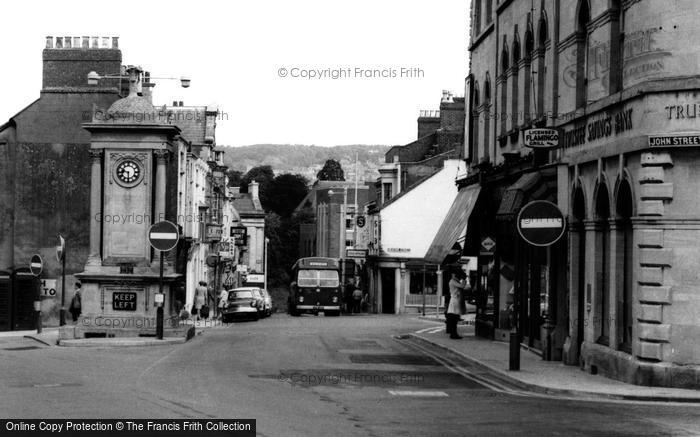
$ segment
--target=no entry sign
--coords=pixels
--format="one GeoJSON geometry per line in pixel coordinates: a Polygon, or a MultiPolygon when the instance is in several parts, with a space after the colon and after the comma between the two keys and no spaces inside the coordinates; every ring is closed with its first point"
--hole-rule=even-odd
{"type": "Polygon", "coordinates": [[[162,221],[152,225],[149,230],[149,242],[154,249],[161,251],[168,251],[172,249],[177,245],[179,238],[179,232],[177,226],[171,222],[167,221],[162,221]]]}
{"type": "Polygon", "coordinates": [[[30,271],[33,275],[38,276],[40,275],[43,269],[43,261],[40,255],[36,254],[31,257],[30,264],[30,271]]]}
{"type": "Polygon", "coordinates": [[[565,219],[559,208],[551,202],[547,201],[533,201],[524,206],[520,211],[517,220],[517,228],[520,235],[526,242],[535,246],[550,246],[559,240],[563,235],[565,231],[565,219]]]}

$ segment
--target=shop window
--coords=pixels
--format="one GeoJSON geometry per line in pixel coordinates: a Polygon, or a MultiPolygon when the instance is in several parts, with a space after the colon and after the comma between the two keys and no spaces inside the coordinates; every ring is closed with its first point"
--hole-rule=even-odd
{"type": "Polygon", "coordinates": [[[471,155],[474,150],[478,150],[479,132],[480,125],[479,120],[479,108],[480,104],[479,93],[479,89],[478,82],[474,82],[474,90],[473,94],[474,96],[472,104],[471,117],[470,124],[471,122],[472,145],[473,149],[469,151],[471,155]]]}
{"type": "Polygon", "coordinates": [[[410,270],[410,282],[409,293],[415,295],[422,295],[424,289],[423,284],[425,278],[425,295],[433,295],[437,293],[437,276],[435,272],[424,272],[421,270],[410,270]]]}
{"type": "Polygon", "coordinates": [[[491,23],[492,21],[492,0],[486,0],[485,7],[486,16],[486,20],[485,20],[487,25],[491,23]]]}
{"type": "Polygon", "coordinates": [[[534,41],[531,22],[528,21],[528,28],[525,35],[525,56],[526,64],[523,72],[524,76],[523,103],[523,120],[525,125],[529,125],[531,118],[531,89],[534,85],[531,79],[531,64],[534,53],[534,41]]]}
{"type": "Polygon", "coordinates": [[[611,31],[610,58],[609,62],[610,68],[610,93],[612,94],[622,90],[622,76],[624,60],[623,48],[624,46],[624,10],[621,4],[621,0],[613,0],[611,13],[612,17],[611,24],[611,31]]]}
{"type": "Polygon", "coordinates": [[[393,192],[391,183],[383,183],[383,201],[385,202],[389,201],[392,197],[393,192]]]}
{"type": "Polygon", "coordinates": [[[589,43],[588,27],[590,23],[590,16],[588,0],[580,0],[577,24],[576,41],[576,108],[584,107],[587,103],[587,80],[586,76],[587,70],[587,55],[589,43]]]}

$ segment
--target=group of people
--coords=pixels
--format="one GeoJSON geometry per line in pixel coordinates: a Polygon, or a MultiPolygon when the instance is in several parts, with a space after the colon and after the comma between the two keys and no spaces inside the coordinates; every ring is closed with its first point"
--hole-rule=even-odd
{"type": "Polygon", "coordinates": [[[364,293],[359,285],[359,281],[349,281],[345,288],[344,300],[345,304],[345,311],[348,313],[361,313],[363,310],[363,305],[367,304],[368,294],[364,293]]]}

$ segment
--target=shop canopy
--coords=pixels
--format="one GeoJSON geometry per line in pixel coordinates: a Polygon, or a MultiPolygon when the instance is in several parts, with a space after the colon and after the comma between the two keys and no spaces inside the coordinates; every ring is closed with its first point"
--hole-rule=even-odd
{"type": "Polygon", "coordinates": [[[435,264],[442,264],[450,251],[458,240],[463,239],[466,233],[469,218],[473,210],[480,192],[480,186],[477,184],[461,189],[458,193],[440,228],[437,233],[425,257],[425,262],[435,264]]]}

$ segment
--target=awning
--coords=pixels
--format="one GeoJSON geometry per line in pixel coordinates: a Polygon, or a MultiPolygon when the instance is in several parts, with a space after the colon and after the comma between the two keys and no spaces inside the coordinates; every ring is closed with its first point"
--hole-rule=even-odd
{"type": "Polygon", "coordinates": [[[496,216],[511,216],[517,214],[523,205],[524,201],[531,190],[539,184],[541,177],[540,172],[531,172],[523,175],[513,184],[504,191],[498,211],[496,216]]]}
{"type": "Polygon", "coordinates": [[[426,254],[425,259],[426,263],[442,264],[449,252],[458,241],[465,236],[469,218],[473,210],[480,192],[480,185],[476,184],[460,190],[426,254]]]}

